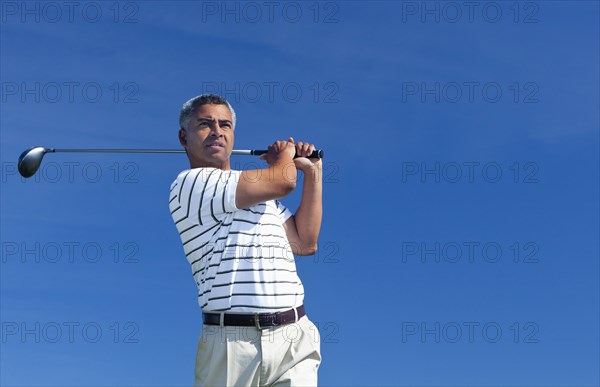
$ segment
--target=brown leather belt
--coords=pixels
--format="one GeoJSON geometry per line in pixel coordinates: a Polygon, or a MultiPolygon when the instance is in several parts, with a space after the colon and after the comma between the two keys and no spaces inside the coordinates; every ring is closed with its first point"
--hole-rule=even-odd
{"type": "Polygon", "coordinates": [[[203,322],[208,325],[231,326],[255,326],[259,329],[269,327],[284,325],[291,323],[297,322],[301,317],[305,316],[304,304],[300,306],[283,312],[253,314],[213,313],[203,313],[203,322]]]}

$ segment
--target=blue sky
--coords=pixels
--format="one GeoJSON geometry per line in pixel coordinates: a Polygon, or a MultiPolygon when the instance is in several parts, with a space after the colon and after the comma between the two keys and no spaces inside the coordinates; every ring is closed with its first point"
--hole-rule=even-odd
{"type": "MultiPolygon", "coordinates": [[[[324,148],[324,218],[317,255],[297,258],[297,268],[306,290],[305,303],[309,317],[320,327],[323,361],[320,371],[321,385],[481,386],[591,386],[599,384],[599,5],[591,1],[481,2],[471,6],[461,2],[159,2],[2,2],[0,28],[1,128],[1,319],[0,384],[8,386],[191,386],[196,345],[202,327],[195,286],[168,208],[168,189],[175,176],[188,166],[182,155],[48,155],[37,176],[25,181],[16,174],[16,158],[26,148],[37,145],[59,148],[177,148],[178,112],[183,101],[208,90],[228,96],[237,112],[236,149],[264,148],[275,140],[292,136],[324,148]]],[[[232,164],[243,169],[262,165],[258,159],[237,156],[232,164]]],[[[299,189],[282,201],[294,211],[300,200],[299,189]]]]}

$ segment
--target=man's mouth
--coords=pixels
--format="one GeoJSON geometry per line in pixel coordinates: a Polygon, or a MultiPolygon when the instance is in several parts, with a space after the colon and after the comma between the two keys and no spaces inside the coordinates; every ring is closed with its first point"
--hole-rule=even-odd
{"type": "Polygon", "coordinates": [[[218,149],[225,148],[225,146],[223,143],[219,142],[211,142],[206,145],[207,148],[214,149],[218,149]]]}

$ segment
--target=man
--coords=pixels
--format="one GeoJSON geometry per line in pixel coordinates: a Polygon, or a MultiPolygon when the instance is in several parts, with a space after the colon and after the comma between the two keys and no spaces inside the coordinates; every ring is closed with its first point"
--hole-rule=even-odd
{"type": "Polygon", "coordinates": [[[297,274],[293,255],[312,255],[316,250],[322,215],[322,163],[320,159],[307,158],[315,149],[314,144],[293,141],[275,141],[261,157],[269,166],[263,169],[241,171],[231,170],[230,159],[234,144],[235,112],[225,99],[217,95],[205,94],[189,100],[181,109],[179,139],[189,158],[191,169],[181,172],[171,186],[170,209],[199,290],[198,296],[204,323],[196,354],[195,385],[222,386],[296,385],[317,386],[317,371],[321,361],[318,330],[305,314],[303,303],[304,288],[297,274]],[[277,200],[296,189],[297,170],[304,172],[304,179],[301,203],[294,215],[277,200]]]}

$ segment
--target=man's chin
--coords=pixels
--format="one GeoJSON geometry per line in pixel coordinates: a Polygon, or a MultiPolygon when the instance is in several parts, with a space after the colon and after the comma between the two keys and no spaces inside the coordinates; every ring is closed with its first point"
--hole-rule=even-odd
{"type": "Polygon", "coordinates": [[[214,155],[227,154],[227,150],[224,148],[207,148],[205,153],[208,155],[214,155]]]}
{"type": "Polygon", "coordinates": [[[221,149],[213,152],[211,152],[207,155],[207,159],[215,160],[224,161],[229,159],[231,155],[231,152],[229,152],[225,149],[221,149]]]}

